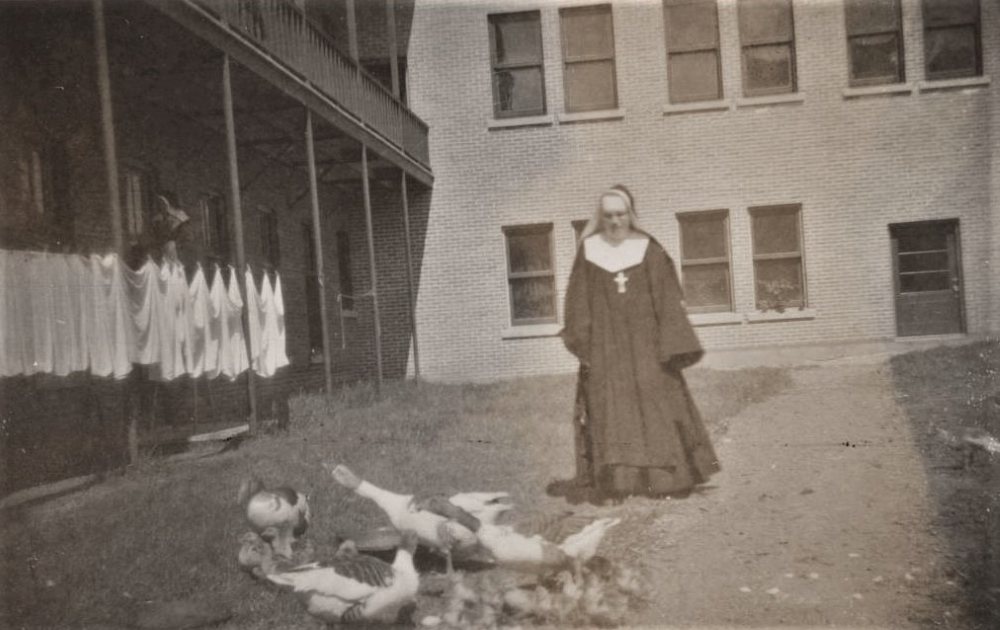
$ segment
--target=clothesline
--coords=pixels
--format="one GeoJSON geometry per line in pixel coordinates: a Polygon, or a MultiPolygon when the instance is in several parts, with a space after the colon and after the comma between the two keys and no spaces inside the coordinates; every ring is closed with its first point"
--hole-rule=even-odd
{"type": "Polygon", "coordinates": [[[230,265],[228,287],[217,264],[210,284],[199,264],[189,282],[182,264],[166,262],[159,266],[150,258],[137,271],[126,266],[116,254],[91,256],[0,250],[0,376],[45,373],[61,376],[88,369],[95,375],[123,378],[130,373],[134,364],[149,365],[152,379],[169,380],[183,375],[234,378],[251,367],[260,376],[272,376],[277,369],[288,364],[280,274],[275,273],[273,285],[265,272],[258,290],[249,264],[245,272],[246,302],[230,265]],[[248,330],[244,329],[242,314],[246,307],[248,330]],[[249,356],[246,345],[247,335],[251,344],[249,356]]]}

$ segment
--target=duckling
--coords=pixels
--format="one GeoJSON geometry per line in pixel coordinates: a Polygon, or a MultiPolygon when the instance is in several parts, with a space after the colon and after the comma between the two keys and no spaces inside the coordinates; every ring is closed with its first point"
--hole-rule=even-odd
{"type": "Polygon", "coordinates": [[[510,496],[505,492],[483,492],[461,493],[448,497],[435,494],[400,494],[379,487],[358,477],[347,466],[339,465],[332,468],[331,473],[336,481],[360,496],[372,500],[385,512],[391,523],[397,530],[411,530],[416,532],[420,543],[445,555],[448,575],[453,574],[452,554],[471,552],[477,548],[478,542],[474,532],[482,522],[493,523],[498,515],[509,509],[511,505],[502,501],[510,496]]]}
{"type": "Polygon", "coordinates": [[[401,545],[392,564],[371,556],[343,549],[331,560],[325,563],[316,562],[267,574],[266,579],[279,586],[291,588],[305,606],[309,614],[327,623],[356,623],[366,621],[389,623],[408,623],[416,605],[416,597],[419,587],[419,577],[413,564],[413,556],[417,543],[415,532],[403,531],[401,545]]]}
{"type": "Polygon", "coordinates": [[[273,547],[276,554],[290,560],[293,556],[292,542],[303,535],[309,526],[311,515],[306,495],[290,487],[284,486],[271,489],[266,488],[261,480],[255,476],[242,483],[238,495],[238,503],[245,506],[247,519],[252,529],[273,547]]]}

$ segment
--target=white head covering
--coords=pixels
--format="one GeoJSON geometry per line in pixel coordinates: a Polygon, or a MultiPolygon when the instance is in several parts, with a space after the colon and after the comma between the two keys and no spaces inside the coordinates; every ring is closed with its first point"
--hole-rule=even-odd
{"type": "Polygon", "coordinates": [[[647,233],[639,224],[634,205],[634,200],[629,190],[620,184],[616,185],[602,192],[594,213],[581,232],[580,239],[581,242],[591,235],[601,231],[602,211],[602,206],[599,200],[606,196],[612,196],[617,197],[625,201],[630,220],[630,228],[635,231],[647,233]]]}

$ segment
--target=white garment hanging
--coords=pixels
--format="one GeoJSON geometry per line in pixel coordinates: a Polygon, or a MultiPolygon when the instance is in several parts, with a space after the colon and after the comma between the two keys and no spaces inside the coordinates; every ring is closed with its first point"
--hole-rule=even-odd
{"type": "Polygon", "coordinates": [[[114,253],[98,259],[98,266],[101,276],[100,281],[107,297],[105,317],[109,323],[108,331],[110,340],[112,373],[115,378],[123,378],[131,372],[135,334],[132,318],[130,314],[130,303],[126,287],[127,277],[125,272],[132,273],[114,253]]]}
{"type": "Polygon", "coordinates": [[[278,328],[278,314],[275,296],[269,277],[265,272],[263,276],[260,294],[260,309],[261,319],[260,342],[260,352],[256,367],[257,373],[266,377],[273,376],[277,368],[287,364],[287,359],[284,355],[284,350],[278,328]]]}
{"type": "Polygon", "coordinates": [[[67,255],[49,255],[48,260],[48,267],[50,275],[49,287],[53,309],[52,331],[53,335],[53,366],[52,373],[59,376],[64,376],[81,369],[80,349],[79,314],[79,279],[72,276],[67,255]]]}
{"type": "Polygon", "coordinates": [[[262,318],[260,297],[250,267],[247,266],[244,277],[245,282],[247,324],[250,343],[250,363],[255,372],[260,372],[261,336],[261,324],[262,318]]]}
{"type": "Polygon", "coordinates": [[[159,380],[171,380],[186,373],[186,361],[188,328],[189,324],[187,314],[189,291],[183,266],[170,262],[166,262],[158,269],[159,288],[163,295],[160,304],[160,361],[150,369],[150,377],[159,380]]]}
{"type": "MultiPolygon", "coordinates": [[[[249,366],[246,345],[246,340],[242,317],[244,303],[240,292],[237,271],[230,265],[229,270],[229,281],[226,305],[226,314],[228,325],[228,350],[226,358],[227,363],[222,372],[231,379],[235,379],[238,375],[247,370],[249,366]]],[[[220,357],[220,368],[222,367],[220,357]]]]}
{"type": "Polygon", "coordinates": [[[0,249],[0,377],[12,376],[19,372],[12,371],[14,365],[12,347],[13,336],[10,330],[13,311],[10,299],[12,292],[8,287],[10,268],[7,251],[0,249]]]}
{"type": "Polygon", "coordinates": [[[86,258],[80,257],[79,262],[81,278],[80,331],[85,360],[92,374],[103,377],[111,374],[111,342],[108,332],[107,297],[102,288],[99,256],[91,256],[86,258]]]}
{"type": "Polygon", "coordinates": [[[275,275],[274,292],[275,334],[275,342],[272,346],[272,359],[275,369],[289,365],[290,362],[287,355],[285,320],[285,310],[284,306],[281,280],[280,276],[276,271],[275,275]]]}
{"type": "Polygon", "coordinates": [[[210,379],[218,376],[225,360],[224,354],[228,345],[228,316],[227,312],[228,296],[220,268],[216,265],[215,271],[208,295],[208,321],[206,330],[205,373],[210,379]]]}
{"type": "Polygon", "coordinates": [[[52,372],[54,365],[54,310],[52,290],[52,275],[50,261],[45,253],[28,253],[28,273],[33,349],[33,357],[31,363],[25,366],[27,374],[52,372]]]}
{"type": "Polygon", "coordinates": [[[160,330],[162,319],[162,295],[159,285],[159,269],[150,258],[137,270],[132,270],[126,267],[124,273],[127,280],[128,300],[134,338],[134,345],[132,349],[132,360],[142,365],[151,365],[160,362],[163,343],[160,330]]]}
{"type": "Polygon", "coordinates": [[[21,373],[20,348],[16,342],[15,321],[15,299],[16,293],[13,289],[13,271],[10,256],[6,250],[0,250],[0,377],[13,376],[21,373]]]}
{"type": "Polygon", "coordinates": [[[206,371],[206,356],[208,344],[209,316],[209,290],[203,270],[199,264],[192,278],[189,288],[189,302],[187,314],[188,334],[187,338],[186,371],[193,377],[200,377],[206,371]]]}
{"type": "Polygon", "coordinates": [[[89,266],[83,257],[78,255],[67,255],[65,259],[68,278],[68,288],[70,303],[70,315],[75,336],[71,371],[81,371],[89,369],[89,359],[87,341],[85,334],[86,311],[89,307],[91,288],[91,274],[89,266]]]}

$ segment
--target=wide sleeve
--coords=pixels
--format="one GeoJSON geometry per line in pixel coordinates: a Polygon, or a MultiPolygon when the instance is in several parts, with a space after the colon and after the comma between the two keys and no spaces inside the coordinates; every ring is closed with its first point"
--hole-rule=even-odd
{"type": "Polygon", "coordinates": [[[649,269],[650,289],[657,321],[658,343],[657,349],[660,361],[675,369],[682,369],[698,362],[703,355],[703,349],[690,322],[682,302],[683,293],[674,264],[662,247],[655,242],[651,242],[647,258],[649,269]]]}
{"type": "Polygon", "coordinates": [[[589,363],[590,359],[591,337],[591,304],[585,259],[581,247],[578,252],[572,268],[566,293],[564,310],[565,326],[561,333],[565,347],[583,363],[589,363]]]}

